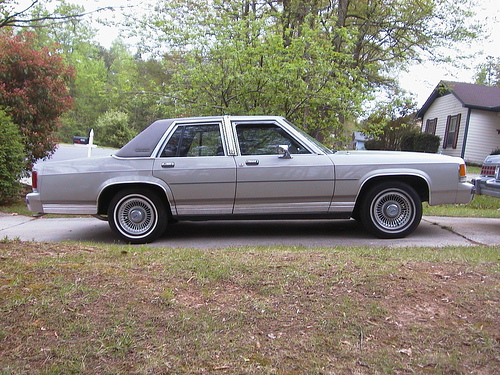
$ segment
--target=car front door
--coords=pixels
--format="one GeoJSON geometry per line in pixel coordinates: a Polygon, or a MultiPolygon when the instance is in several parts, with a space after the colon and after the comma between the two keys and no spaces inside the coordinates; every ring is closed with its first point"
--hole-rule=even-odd
{"type": "Polygon", "coordinates": [[[159,154],[154,163],[153,175],[165,181],[169,186],[173,195],[177,215],[184,216],[217,215],[232,214],[236,182],[236,168],[233,156],[227,156],[225,140],[221,131],[222,124],[218,122],[207,122],[205,123],[181,123],[177,124],[163,145],[159,154]]]}
{"type": "Polygon", "coordinates": [[[233,123],[233,130],[237,140],[239,152],[236,157],[237,181],[234,214],[289,214],[328,213],[334,189],[334,165],[328,156],[314,152],[278,123],[269,121],[233,123]]]}

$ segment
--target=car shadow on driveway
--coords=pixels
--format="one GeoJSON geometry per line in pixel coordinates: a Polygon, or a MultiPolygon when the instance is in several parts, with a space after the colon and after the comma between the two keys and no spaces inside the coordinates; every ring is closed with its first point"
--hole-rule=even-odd
{"type": "Polygon", "coordinates": [[[218,239],[222,237],[238,239],[244,239],[248,238],[252,239],[266,239],[290,237],[291,238],[310,237],[315,236],[342,237],[350,235],[359,236],[366,238],[370,236],[359,223],[354,220],[314,220],[310,221],[294,220],[287,221],[283,220],[260,221],[256,220],[245,220],[243,221],[221,221],[199,222],[182,222],[171,225],[167,228],[166,235],[169,239],[195,238],[204,239],[218,239]]]}
{"type": "Polygon", "coordinates": [[[210,248],[222,248],[234,246],[273,246],[306,247],[355,246],[374,245],[381,241],[387,245],[387,240],[378,239],[366,231],[361,224],[354,220],[287,220],[268,221],[247,220],[243,221],[180,222],[169,226],[165,234],[151,246],[210,248]]]}

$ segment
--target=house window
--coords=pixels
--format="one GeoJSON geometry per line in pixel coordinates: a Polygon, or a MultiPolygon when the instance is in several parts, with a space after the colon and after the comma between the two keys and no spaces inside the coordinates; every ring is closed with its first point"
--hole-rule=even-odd
{"type": "Polygon", "coordinates": [[[461,116],[460,114],[453,116],[448,116],[447,121],[444,140],[443,149],[450,148],[456,149],[458,141],[458,136],[461,116]]]}
{"type": "Polygon", "coordinates": [[[427,119],[425,129],[425,133],[427,133],[435,135],[436,131],[437,123],[438,118],[433,118],[435,119],[427,119]]]}

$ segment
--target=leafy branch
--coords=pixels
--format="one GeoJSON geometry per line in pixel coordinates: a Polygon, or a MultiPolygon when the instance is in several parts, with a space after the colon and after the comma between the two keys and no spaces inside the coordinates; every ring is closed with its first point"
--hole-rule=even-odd
{"type": "Polygon", "coordinates": [[[30,16],[30,13],[39,2],[39,0],[32,0],[30,5],[24,9],[11,14],[6,10],[5,5],[9,0],[0,1],[0,10],[1,14],[0,23],[0,28],[5,27],[15,27],[19,28],[38,27],[44,27],[48,25],[43,23],[46,21],[53,21],[51,24],[57,23],[59,21],[63,22],[68,20],[81,18],[91,14],[98,13],[107,10],[113,11],[117,9],[123,9],[131,7],[129,6],[121,6],[117,7],[111,6],[103,7],[87,12],[81,12],[65,15],[49,15],[37,17],[30,16]]]}

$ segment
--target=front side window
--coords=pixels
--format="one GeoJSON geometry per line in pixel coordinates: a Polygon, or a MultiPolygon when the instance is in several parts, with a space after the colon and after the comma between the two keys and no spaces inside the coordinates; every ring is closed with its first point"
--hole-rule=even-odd
{"type": "Polygon", "coordinates": [[[451,148],[455,149],[457,147],[460,122],[461,115],[460,114],[453,116],[448,116],[447,121],[444,140],[443,148],[451,148]]]}
{"type": "Polygon", "coordinates": [[[236,124],[236,131],[241,155],[272,155],[278,153],[278,146],[283,145],[288,145],[290,154],[310,154],[310,151],[296,141],[296,140],[280,127],[274,124],[236,124]]]}
{"type": "Polygon", "coordinates": [[[161,153],[161,157],[189,157],[212,156],[223,156],[224,154],[220,129],[218,124],[204,124],[200,125],[182,125],[178,126],[167,142],[161,153]]]}

